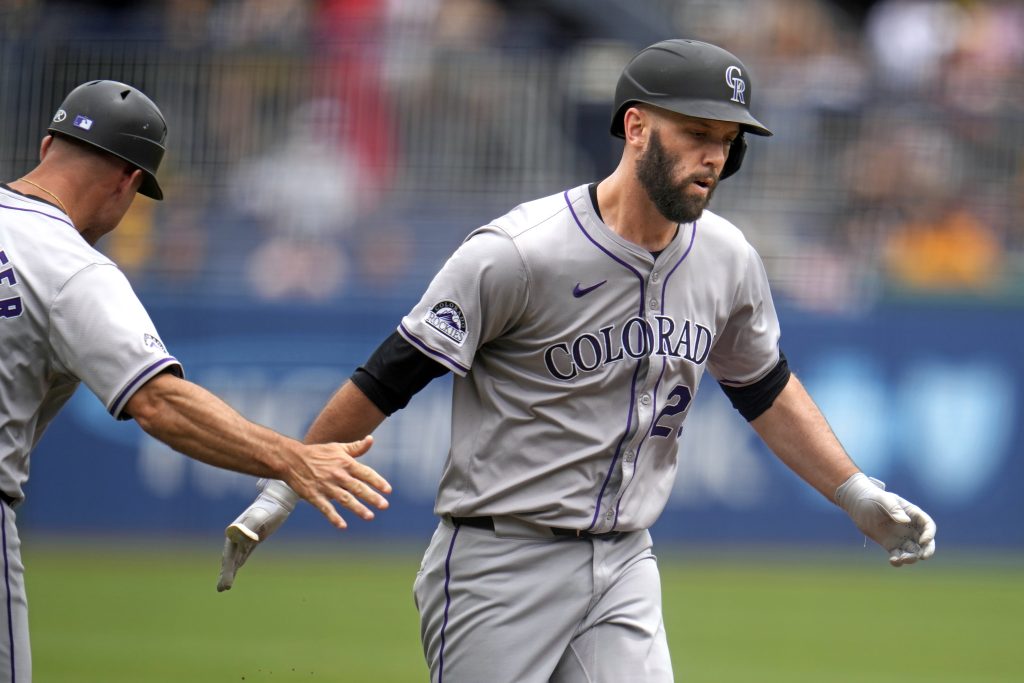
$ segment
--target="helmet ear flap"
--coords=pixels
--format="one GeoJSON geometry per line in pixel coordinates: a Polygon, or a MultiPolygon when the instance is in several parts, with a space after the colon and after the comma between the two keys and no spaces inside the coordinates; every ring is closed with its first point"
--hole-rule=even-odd
{"type": "Polygon", "coordinates": [[[734,140],[731,146],[730,151],[722,170],[719,176],[719,180],[723,180],[734,174],[739,170],[747,150],[747,144],[744,134],[741,132],[734,140]]]}

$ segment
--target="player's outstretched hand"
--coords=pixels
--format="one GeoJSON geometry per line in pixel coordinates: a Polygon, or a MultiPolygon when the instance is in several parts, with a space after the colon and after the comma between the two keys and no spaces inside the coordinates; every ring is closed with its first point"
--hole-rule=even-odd
{"type": "Polygon", "coordinates": [[[897,567],[930,558],[934,554],[936,526],[932,519],[923,510],[895,494],[885,491],[884,483],[868,477],[861,472],[852,476],[836,490],[837,503],[850,516],[861,531],[888,551],[890,564],[897,567]]]}
{"type": "Polygon", "coordinates": [[[295,459],[282,478],[296,494],[305,499],[323,514],[333,526],[342,530],[348,526],[331,502],[335,501],[365,520],[372,520],[375,514],[362,503],[367,503],[379,509],[386,509],[389,505],[383,495],[391,492],[391,485],[374,470],[356,460],[370,449],[373,442],[372,435],[351,443],[330,443],[303,446],[302,457],[295,459]]]}
{"type": "Polygon", "coordinates": [[[298,498],[294,492],[281,482],[277,481],[260,480],[260,493],[256,499],[225,531],[226,538],[223,551],[221,568],[217,586],[218,592],[228,590],[232,587],[237,570],[243,565],[257,545],[279,528],[293,510],[298,498]]]}

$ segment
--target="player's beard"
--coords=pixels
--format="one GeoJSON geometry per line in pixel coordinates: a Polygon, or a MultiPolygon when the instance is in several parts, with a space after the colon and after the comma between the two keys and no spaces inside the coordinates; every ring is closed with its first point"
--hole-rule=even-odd
{"type": "Polygon", "coordinates": [[[661,142],[658,131],[652,131],[646,151],[636,161],[636,176],[651,201],[662,215],[668,220],[678,223],[687,223],[698,219],[709,202],[713,193],[713,185],[705,196],[694,195],[686,191],[695,180],[709,180],[713,177],[709,174],[695,174],[688,176],[678,183],[673,180],[672,174],[675,162],[668,154],[661,142]]]}

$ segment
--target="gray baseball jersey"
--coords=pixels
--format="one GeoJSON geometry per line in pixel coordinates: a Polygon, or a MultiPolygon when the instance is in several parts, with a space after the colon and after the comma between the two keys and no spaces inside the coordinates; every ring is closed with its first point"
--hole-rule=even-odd
{"type": "Polygon", "coordinates": [[[659,573],[647,530],[667,503],[676,469],[677,437],[706,367],[721,382],[742,386],[766,376],[779,362],[779,326],[760,259],[735,226],[706,210],[697,222],[680,226],[672,242],[657,256],[615,234],[598,216],[586,185],[520,206],[470,235],[433,280],[424,296],[398,328],[405,339],[454,372],[452,440],[434,509],[442,518],[426,552],[414,586],[425,656],[434,682],[490,680],[505,683],[578,683],[601,680],[671,683],[673,676],[661,608],[659,573]],[[565,536],[565,529],[586,530],[598,535],[565,536]]]}
{"type": "Polygon", "coordinates": [[[122,272],[106,257],[87,244],[62,211],[43,202],[0,187],[0,346],[3,350],[0,381],[0,492],[15,500],[23,497],[22,487],[29,475],[29,454],[52,419],[82,381],[98,396],[113,416],[120,418],[128,399],[149,379],[168,368],[181,374],[179,362],[167,352],[153,324],[122,272]]]}
{"type": "Polygon", "coordinates": [[[451,449],[440,483],[435,512],[455,516],[509,516],[544,525],[602,532],[646,529],[657,520],[669,497],[677,464],[677,439],[706,367],[720,382],[740,386],[753,383],[772,370],[779,360],[779,327],[762,261],[738,229],[708,210],[694,223],[681,225],[673,241],[657,256],[615,234],[600,220],[585,185],[560,194],[527,203],[472,233],[433,279],[422,299],[399,325],[405,339],[455,373],[451,449]]]}

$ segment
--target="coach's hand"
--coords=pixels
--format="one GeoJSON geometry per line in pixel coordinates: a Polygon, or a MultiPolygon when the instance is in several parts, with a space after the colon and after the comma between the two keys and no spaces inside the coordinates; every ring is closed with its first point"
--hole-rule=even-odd
{"type": "Polygon", "coordinates": [[[383,495],[391,492],[391,485],[374,470],[357,460],[371,448],[373,436],[367,436],[351,443],[329,443],[301,446],[300,456],[293,459],[280,477],[296,494],[306,500],[324,515],[332,525],[343,530],[347,525],[334,506],[334,500],[366,521],[373,520],[374,514],[363,502],[384,510],[389,506],[383,495]]]}
{"type": "Polygon", "coordinates": [[[852,476],[836,490],[836,502],[850,516],[861,531],[889,552],[889,562],[894,566],[900,566],[929,558],[934,554],[936,526],[932,519],[923,510],[893,493],[884,491],[884,483],[858,472],[852,476]]]}
{"type": "Polygon", "coordinates": [[[243,565],[257,545],[279,528],[293,510],[298,497],[290,488],[281,482],[260,480],[261,492],[254,502],[225,530],[226,539],[224,545],[221,568],[217,586],[218,592],[229,590],[232,586],[237,570],[243,565]]]}

